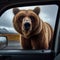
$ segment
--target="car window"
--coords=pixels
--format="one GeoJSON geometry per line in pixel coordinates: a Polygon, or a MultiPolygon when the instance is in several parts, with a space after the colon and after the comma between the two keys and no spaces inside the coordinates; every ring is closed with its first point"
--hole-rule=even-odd
{"type": "MultiPolygon", "coordinates": [[[[22,49],[22,47],[21,44],[24,44],[22,42],[20,42],[21,37],[20,37],[20,33],[17,31],[18,29],[17,30],[14,28],[14,26],[13,26],[13,20],[15,15],[14,15],[14,13],[13,13],[13,8],[11,8],[5,11],[1,16],[0,18],[0,36],[7,36],[8,39],[8,46],[6,48],[3,49],[22,49]]],[[[44,22],[43,25],[40,26],[40,27],[43,26],[44,28],[47,29],[46,32],[43,33],[43,36],[44,34],[47,34],[46,36],[49,34],[49,35],[51,35],[51,36],[47,37],[48,39],[51,38],[52,34],[51,31],[53,30],[54,31],[55,28],[55,23],[56,23],[57,13],[58,12],[58,6],[57,5],[36,5],[36,6],[16,7],[21,10],[21,12],[23,12],[22,14],[24,14],[24,10],[31,10],[31,12],[30,12],[31,14],[30,15],[32,16],[32,10],[34,10],[35,7],[39,7],[40,8],[40,12],[39,15],[38,15],[40,19],[44,22]],[[46,27],[44,27],[46,25],[46,27]],[[46,24],[44,25],[44,24],[46,24]],[[49,27],[49,26],[51,26],[49,27]],[[23,11],[22,11],[23,10],[23,11]],[[46,22],[46,23],[45,23],[46,22]],[[47,28],[48,28],[48,29],[47,28]],[[47,31],[48,31],[48,32],[47,31]],[[47,32],[47,33],[46,33],[47,32]],[[48,33],[48,34],[47,33],[48,33]]],[[[23,22],[20,22],[20,23],[18,22],[18,25],[23,22]]],[[[33,34],[38,32],[39,33],[38,31],[37,32],[35,32],[32,34],[33,35],[33,34]]],[[[25,13],[26,14],[28,15],[28,12],[25,13]]],[[[31,18],[33,20],[34,18],[31,18]]],[[[25,45],[28,44],[28,42],[25,45]]],[[[35,49],[35,47],[32,48],[35,49]]],[[[35,44],[37,44],[37,42],[35,44]]],[[[17,16],[15,18],[18,19],[16,18],[17,16]]],[[[29,43],[32,44],[32,43],[29,43]]],[[[43,45],[43,44],[40,44],[43,45]]],[[[35,25],[37,25],[35,24],[35,25]]],[[[22,28],[22,26],[21,27],[22,28]]],[[[25,37],[25,35],[24,36],[25,37]]],[[[38,10],[37,10],[38,11],[38,10]]],[[[16,11],[15,11],[16,12],[16,11]]],[[[18,14],[17,14],[18,15],[18,14]]],[[[24,18],[25,18],[25,17],[24,18]]],[[[36,18],[36,17],[35,17],[36,18]]],[[[26,19],[27,19],[27,18],[26,19]]],[[[30,21],[29,21],[30,22],[30,21]]],[[[35,22],[34,22],[35,23],[35,22]]],[[[33,25],[33,24],[32,24],[33,25]]],[[[19,27],[19,26],[18,26],[19,27]]],[[[41,28],[40,28],[41,29],[41,28]]],[[[44,29],[43,29],[44,30],[44,29]]],[[[40,31],[40,30],[39,30],[40,31]]],[[[23,34],[22,34],[23,35],[23,34]]],[[[31,41],[30,41],[31,42],[31,41]]],[[[44,42],[45,43],[45,42],[44,42]]],[[[39,44],[39,43],[38,43],[39,44]]],[[[48,43],[49,44],[49,43],[48,43]]],[[[32,45],[31,45],[32,46],[32,45]]],[[[34,45],[35,46],[35,45],[34,45]]],[[[30,47],[30,46],[29,46],[30,47]]],[[[37,46],[38,47],[38,46],[37,46]]]]}

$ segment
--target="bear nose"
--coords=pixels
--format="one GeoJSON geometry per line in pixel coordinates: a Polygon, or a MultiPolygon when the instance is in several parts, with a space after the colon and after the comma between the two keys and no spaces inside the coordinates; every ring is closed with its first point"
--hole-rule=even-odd
{"type": "Polygon", "coordinates": [[[30,26],[30,23],[26,22],[24,25],[25,30],[29,30],[30,26]]]}

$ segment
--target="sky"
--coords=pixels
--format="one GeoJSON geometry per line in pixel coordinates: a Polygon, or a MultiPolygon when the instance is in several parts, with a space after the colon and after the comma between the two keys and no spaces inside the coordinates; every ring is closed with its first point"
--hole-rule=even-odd
{"type": "MultiPolygon", "coordinates": [[[[30,6],[22,7],[17,7],[22,10],[22,9],[29,10],[27,9],[32,9],[32,10],[36,7],[40,7],[40,11],[39,16],[44,22],[48,22],[52,27],[54,29],[57,15],[58,10],[58,6],[56,5],[38,5],[34,6],[30,6]]],[[[13,25],[13,19],[14,15],[13,12],[13,8],[6,10],[2,15],[1,17],[0,15],[0,27],[4,26],[5,27],[10,28],[14,28],[13,25]]]]}

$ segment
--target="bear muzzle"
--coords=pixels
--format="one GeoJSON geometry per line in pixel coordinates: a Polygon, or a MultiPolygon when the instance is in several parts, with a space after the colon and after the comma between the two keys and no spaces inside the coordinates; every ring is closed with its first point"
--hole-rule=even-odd
{"type": "Polygon", "coordinates": [[[32,24],[29,22],[24,22],[22,25],[22,32],[24,37],[27,38],[28,38],[28,37],[31,32],[32,28],[32,24]]]}
{"type": "Polygon", "coordinates": [[[28,22],[27,21],[24,25],[24,30],[28,31],[30,28],[30,23],[28,22]]]}
{"type": "Polygon", "coordinates": [[[32,30],[32,23],[30,18],[26,17],[25,17],[22,22],[22,31],[23,29],[26,33],[27,32],[32,30]]]}

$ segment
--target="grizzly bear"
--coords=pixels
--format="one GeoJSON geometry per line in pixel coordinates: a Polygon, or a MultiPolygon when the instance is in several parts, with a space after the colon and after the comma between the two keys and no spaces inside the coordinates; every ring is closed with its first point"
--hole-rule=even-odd
{"type": "Polygon", "coordinates": [[[47,49],[51,48],[52,43],[53,31],[52,27],[47,23],[46,22],[42,22],[44,21],[39,17],[40,9],[41,8],[37,7],[33,10],[30,9],[26,10],[21,10],[17,8],[13,8],[14,17],[13,20],[13,25],[16,30],[20,35],[20,43],[23,49],[47,49]]]}

